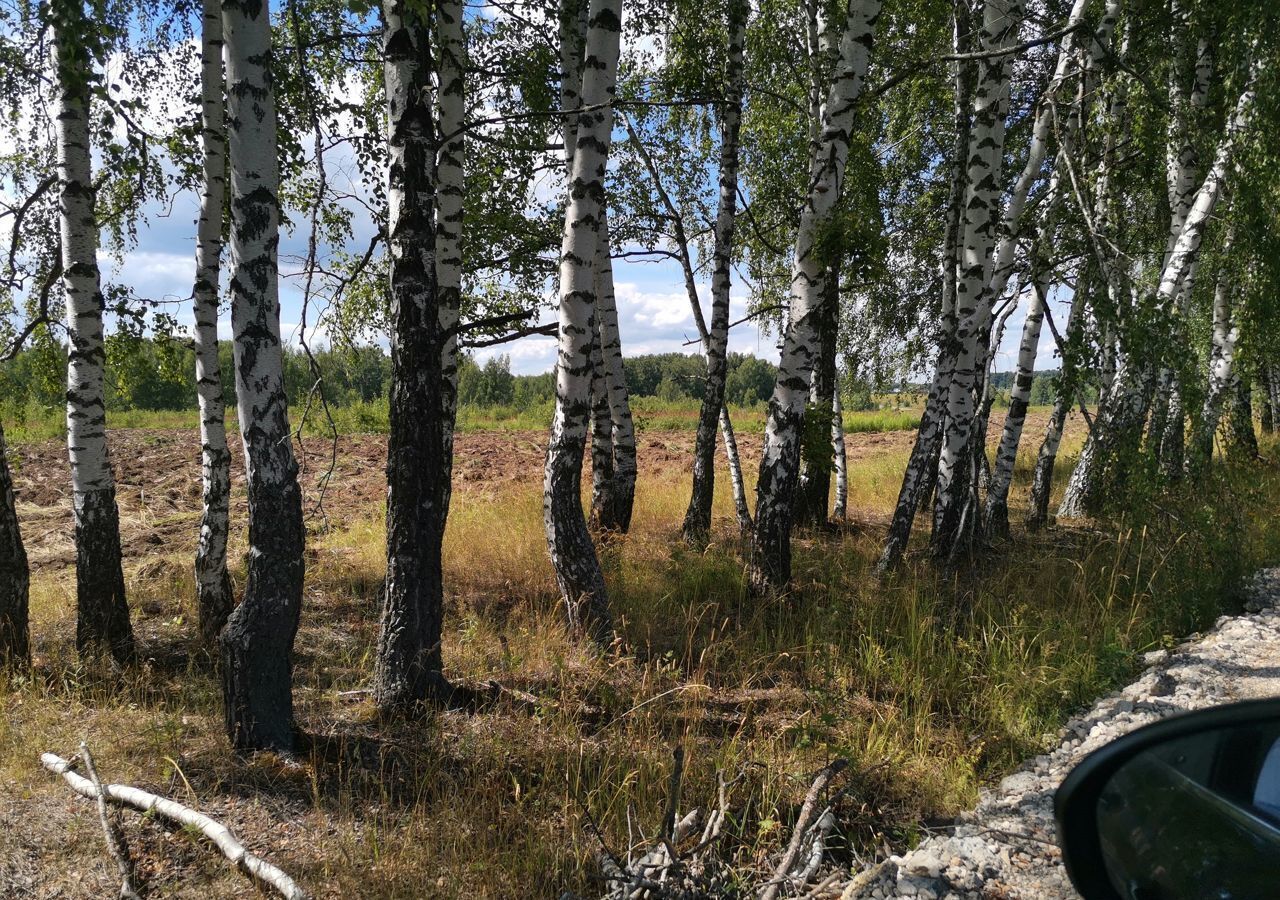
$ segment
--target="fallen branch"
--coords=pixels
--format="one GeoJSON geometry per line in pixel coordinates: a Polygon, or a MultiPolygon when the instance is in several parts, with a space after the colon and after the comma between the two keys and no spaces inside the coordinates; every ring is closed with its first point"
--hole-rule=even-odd
{"type": "Polygon", "coordinates": [[[288,900],[306,900],[307,894],[283,871],[248,851],[225,826],[205,815],[174,801],[131,786],[112,784],[102,785],[100,792],[92,782],[76,773],[71,763],[53,753],[43,753],[40,758],[43,767],[55,774],[61,775],[76,792],[90,799],[104,799],[146,813],[152,812],[175,823],[196,829],[215,845],[230,862],[243,873],[269,887],[288,900]]]}
{"type": "MultiPolygon", "coordinates": [[[[801,848],[820,809],[818,803],[834,776],[840,773],[848,764],[847,759],[839,758],[819,772],[806,795],[789,845],[773,875],[760,894],[760,900],[775,900],[783,884],[791,882],[793,877],[791,873],[798,859],[801,848]]],[[[815,839],[821,844],[821,833],[815,839]]],[[[819,820],[820,827],[825,817],[819,820]]]]}
{"type": "Polygon", "coordinates": [[[83,761],[96,797],[96,804],[109,851],[117,865],[122,879],[120,894],[121,900],[139,900],[139,895],[133,884],[133,867],[127,844],[116,821],[107,808],[106,798],[90,752],[86,742],[80,743],[80,757],[83,761]]]}

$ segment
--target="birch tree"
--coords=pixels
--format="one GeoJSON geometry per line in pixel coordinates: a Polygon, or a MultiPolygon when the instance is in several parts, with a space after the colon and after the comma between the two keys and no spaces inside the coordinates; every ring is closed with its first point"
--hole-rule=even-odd
{"type": "MultiPolygon", "coordinates": [[[[1063,518],[1097,513],[1113,464],[1124,455],[1123,446],[1134,443],[1135,431],[1140,431],[1146,412],[1144,379],[1155,377],[1143,361],[1122,357],[1117,368],[1115,385],[1101,405],[1092,430],[1070,479],[1058,514],[1063,518]]],[[[1153,305],[1158,310],[1168,310],[1192,262],[1196,259],[1208,225],[1232,166],[1240,135],[1248,126],[1254,99],[1254,83],[1257,73],[1257,62],[1251,65],[1248,80],[1229,116],[1212,163],[1196,193],[1178,237],[1167,255],[1154,296],[1153,305]]],[[[1108,276],[1111,282],[1118,280],[1113,275],[1108,276]]]]}
{"type": "MultiPolygon", "coordinates": [[[[878,574],[883,577],[899,563],[908,543],[916,514],[931,498],[936,481],[937,464],[945,415],[944,402],[951,378],[952,346],[955,331],[956,283],[961,216],[966,174],[965,162],[971,126],[970,109],[973,91],[973,66],[958,58],[952,65],[953,99],[953,131],[949,157],[949,190],[945,210],[945,225],[942,242],[940,322],[935,371],[927,392],[915,440],[909,457],[883,549],[876,568],[878,574]]],[[[971,48],[971,25],[967,0],[961,0],[953,5],[953,46],[957,56],[964,56],[971,48]]]]}
{"type": "Polygon", "coordinates": [[[844,438],[843,413],[840,387],[838,380],[833,394],[832,441],[834,451],[835,493],[832,516],[837,522],[845,519],[847,511],[848,481],[846,448],[844,438]]]}
{"type": "MultiPolygon", "coordinates": [[[[1169,80],[1170,122],[1166,153],[1166,177],[1171,216],[1166,245],[1166,262],[1178,239],[1195,197],[1199,172],[1199,162],[1192,138],[1192,120],[1202,113],[1207,103],[1212,69],[1208,40],[1199,39],[1192,87],[1188,93],[1184,85],[1184,54],[1181,47],[1187,41],[1179,34],[1169,80]]],[[[1176,477],[1183,465],[1185,416],[1183,409],[1179,365],[1163,365],[1157,382],[1157,392],[1150,422],[1150,435],[1160,463],[1161,471],[1168,477],[1176,477]]],[[[1171,335],[1173,344],[1164,355],[1177,352],[1178,337],[1184,333],[1183,323],[1193,292],[1197,263],[1192,260],[1170,300],[1169,313],[1174,323],[1171,335]]],[[[1182,14],[1175,2],[1172,9],[1176,17],[1182,14]]]]}
{"type": "MultiPolygon", "coordinates": [[[[993,266],[1006,119],[1008,111],[1011,60],[1007,54],[983,57],[977,64],[973,113],[966,164],[966,186],[962,209],[956,289],[955,327],[950,380],[946,396],[946,420],[939,458],[932,549],[936,557],[947,559],[968,542],[977,513],[972,496],[977,448],[973,444],[973,432],[977,426],[976,391],[987,364],[986,347],[993,299],[988,290],[993,266]]],[[[978,43],[980,52],[991,54],[1006,49],[1016,41],[1024,9],[1022,0],[986,0],[978,43]]]]}
{"type": "MultiPolygon", "coordinates": [[[[710,529],[715,474],[714,469],[717,424],[724,436],[725,449],[735,473],[731,475],[741,528],[749,527],[736,443],[725,402],[733,243],[736,226],[740,140],[745,73],[744,52],[749,6],[744,0],[731,0],[726,11],[728,39],[722,103],[716,106],[720,136],[717,199],[712,256],[711,314],[709,326],[705,323],[694,282],[687,240],[673,203],[666,203],[678,226],[686,288],[703,345],[707,373],[695,440],[691,493],[682,528],[683,538],[694,546],[705,546],[710,529]]],[[[651,165],[651,175],[656,179],[656,172],[651,165]]]]}
{"type": "MultiPolygon", "coordinates": [[[[592,485],[590,522],[593,528],[606,532],[615,514],[615,478],[613,444],[613,428],[606,376],[600,342],[600,332],[597,326],[593,331],[590,355],[592,371],[590,391],[591,413],[590,433],[591,437],[591,463],[592,485]]],[[[598,293],[601,284],[597,279],[596,288],[598,293]]]]}
{"type": "Polygon", "coordinates": [[[820,117],[821,131],[816,150],[811,158],[810,183],[796,239],[790,295],[790,309],[774,391],[770,401],[757,493],[756,518],[749,574],[753,588],[759,591],[780,588],[791,579],[790,538],[803,415],[819,350],[818,324],[825,298],[821,289],[824,264],[819,252],[819,235],[840,194],[857,100],[863,90],[881,0],[850,0],[846,7],[835,74],[820,117]]]}
{"type": "Polygon", "coordinates": [[[275,92],[271,75],[272,39],[268,4],[259,0],[222,0],[226,68],[229,165],[231,179],[230,284],[237,409],[244,450],[249,509],[248,569],[243,599],[233,611],[221,635],[225,721],[231,744],[239,750],[293,751],[292,651],[301,611],[305,541],[297,467],[293,452],[283,380],[277,260],[280,216],[275,92]]]}
{"type": "Polygon", "coordinates": [[[24,668],[30,661],[28,620],[30,575],[27,558],[16,513],[16,503],[2,424],[0,424],[0,675],[7,669],[24,668]]]}
{"type": "Polygon", "coordinates": [[[59,204],[63,279],[69,340],[67,388],[67,441],[71,465],[76,553],[77,595],[77,649],[82,656],[95,657],[108,654],[118,662],[127,662],[134,657],[134,642],[125,595],[115,482],[107,444],[104,390],[103,296],[97,256],[99,243],[94,184],[91,173],[90,114],[92,63],[82,0],[58,0],[50,9],[53,27],[58,103],[56,127],[59,204]]]}
{"type": "MultiPolygon", "coordinates": [[[[1187,461],[1188,468],[1197,473],[1202,472],[1212,457],[1214,436],[1220,423],[1224,409],[1234,388],[1235,350],[1239,335],[1239,326],[1233,314],[1235,293],[1231,270],[1225,264],[1217,275],[1213,301],[1210,350],[1207,385],[1203,407],[1187,461]]],[[[1223,257],[1229,259],[1233,240],[1229,231],[1223,247],[1223,257]]]]}
{"type": "Polygon", "coordinates": [[[195,563],[195,575],[200,638],[205,645],[213,648],[234,604],[233,589],[227,567],[227,546],[229,534],[230,460],[225,427],[225,405],[218,349],[218,310],[226,179],[226,151],[221,0],[203,0],[201,24],[201,96],[202,188],[196,247],[196,275],[193,291],[197,399],[199,404],[202,472],[202,514],[195,563]]]}
{"type": "Polygon", "coordinates": [[[434,17],[437,51],[438,109],[436,127],[440,139],[436,155],[435,252],[435,272],[439,325],[444,341],[440,354],[441,381],[440,388],[444,471],[438,485],[441,492],[440,508],[447,517],[451,499],[453,450],[457,403],[459,354],[457,331],[460,321],[463,269],[462,242],[465,184],[464,178],[465,146],[463,135],[466,107],[466,40],[462,0],[436,0],[434,17]]]}
{"type": "Polygon", "coordinates": [[[805,424],[800,449],[800,462],[794,516],[795,523],[804,526],[821,526],[827,523],[834,448],[830,435],[836,388],[836,352],[841,264],[839,252],[833,251],[835,258],[828,265],[821,285],[825,296],[818,325],[818,351],[811,380],[809,401],[804,414],[805,424]]]}
{"type": "Polygon", "coordinates": [[[1083,335],[1083,323],[1087,280],[1081,279],[1078,283],[1073,299],[1057,385],[1055,401],[1034,463],[1029,508],[1025,522],[1027,529],[1035,531],[1047,524],[1049,503],[1054,471],[1067,417],[1076,401],[1079,372],[1079,358],[1083,335]]]}
{"type": "Polygon", "coordinates": [[[375,673],[375,701],[383,709],[406,707],[443,694],[446,688],[442,673],[443,573],[441,551],[447,512],[447,491],[440,484],[449,478],[446,411],[440,400],[445,379],[441,358],[447,339],[436,280],[440,257],[436,241],[436,148],[429,46],[430,26],[418,6],[405,0],[383,0],[383,46],[387,107],[389,284],[393,327],[387,507],[387,568],[375,673]]]}
{"type": "MultiPolygon", "coordinates": [[[[1098,68],[1104,61],[1120,12],[1120,0],[1109,0],[1092,38],[1086,42],[1083,65],[1073,66],[1077,43],[1072,33],[1063,39],[1053,76],[1039,104],[1026,164],[1005,210],[1003,232],[989,289],[993,298],[1003,293],[1014,260],[1013,247],[1022,229],[1026,199],[1048,153],[1050,127],[1060,116],[1056,100],[1072,73],[1078,76],[1077,92],[1060,124],[1059,147],[1053,159],[1052,171],[1037,213],[1037,229],[1030,255],[1031,263],[1028,277],[1031,293],[1022,331],[1010,399],[984,508],[984,524],[988,533],[1000,537],[1008,534],[1008,496],[1035,373],[1035,364],[1052,281],[1052,261],[1049,256],[1068,179],[1065,170],[1076,150],[1081,126],[1097,85],[1098,68]]],[[[1079,29],[1089,6],[1088,0],[1076,0],[1067,27],[1079,29]]]]}
{"type": "Polygon", "coordinates": [[[591,346],[596,318],[594,273],[603,222],[604,179],[612,128],[611,102],[615,92],[621,25],[621,0],[592,0],[588,14],[580,108],[574,144],[562,242],[559,282],[559,323],[555,406],[544,472],[544,521],[549,551],[570,627],[585,627],[598,642],[607,641],[613,629],[603,576],[581,506],[580,479],[590,414],[591,346]]]}
{"type": "MultiPolygon", "coordinates": [[[[1099,287],[1099,297],[1106,297],[1107,317],[1102,323],[1100,379],[1101,384],[1100,411],[1112,403],[1115,374],[1115,344],[1110,331],[1116,311],[1122,307],[1126,286],[1122,271],[1107,247],[1115,242],[1114,231],[1117,157],[1127,123],[1128,95],[1131,81],[1129,73],[1117,73],[1106,88],[1103,144],[1094,179],[1092,209],[1085,215],[1085,201],[1078,191],[1070,153],[1059,153],[1058,158],[1066,165],[1085,225],[1085,237],[1090,250],[1090,266],[1085,267],[1085,274],[1095,276],[1100,286],[1087,277],[1077,287],[1073,299],[1055,405],[1037,456],[1034,473],[1027,527],[1033,531],[1046,524],[1054,472],[1067,416],[1077,399],[1079,370],[1085,338],[1083,326],[1087,300],[1095,287],[1099,287]]],[[[1122,61],[1128,58],[1129,37],[1126,33],[1114,57],[1122,61]]],[[[1092,428],[1082,454],[1096,453],[1097,449],[1092,428]]],[[[1120,409],[1131,409],[1133,404],[1126,404],[1120,409]]]]}
{"type": "Polygon", "coordinates": [[[1228,453],[1238,459],[1253,461],[1259,457],[1259,448],[1253,420],[1252,401],[1253,386],[1249,379],[1243,376],[1238,370],[1233,372],[1230,385],[1231,403],[1228,415],[1227,430],[1228,438],[1227,447],[1228,453]]]}
{"type": "MultiPolygon", "coordinates": [[[[629,530],[634,502],[637,471],[635,435],[624,371],[622,350],[615,296],[607,204],[602,197],[600,202],[597,242],[592,274],[595,293],[595,314],[602,374],[602,396],[607,402],[610,424],[612,481],[608,493],[608,502],[600,508],[596,517],[598,526],[603,530],[624,533],[629,530]]],[[[609,109],[605,126],[612,132],[613,116],[609,109]]]]}

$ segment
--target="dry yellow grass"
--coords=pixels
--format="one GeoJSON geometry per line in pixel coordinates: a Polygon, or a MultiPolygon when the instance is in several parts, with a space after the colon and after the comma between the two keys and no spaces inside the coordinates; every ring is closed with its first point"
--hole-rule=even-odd
{"type": "MultiPolygon", "coordinates": [[[[835,755],[850,757],[852,786],[841,809],[841,840],[863,852],[911,843],[919,823],[952,815],[975,799],[977,787],[1037,749],[1067,713],[1130,673],[1136,654],[1200,626],[1231,603],[1224,591],[1241,572],[1280,547],[1273,509],[1280,487],[1273,467],[1225,470],[1195,497],[1163,498],[1161,508],[1106,529],[1021,534],[958,576],[943,577],[917,554],[885,585],[869,576],[905,457],[896,449],[861,460],[850,472],[850,523],[834,530],[796,535],[796,589],[785,599],[762,604],[746,597],[726,481],[718,485],[716,542],[704,553],[689,552],[676,539],[688,492],[686,469],[674,465],[646,473],[639,486],[633,532],[601,549],[622,639],[615,651],[599,654],[563,630],[541,530],[541,505],[536,483],[483,484],[457,494],[447,539],[448,619],[444,650],[449,677],[470,682],[493,680],[533,696],[530,706],[508,702],[477,713],[441,712],[416,722],[379,722],[364,695],[377,628],[377,594],[384,567],[381,510],[376,502],[310,542],[304,620],[297,644],[296,704],[305,747],[297,763],[234,757],[223,740],[216,675],[188,645],[194,619],[187,554],[152,554],[130,570],[131,600],[148,661],[125,673],[83,671],[72,654],[74,584],[65,567],[41,569],[33,582],[32,615],[37,664],[31,677],[0,689],[0,884],[32,878],[36,895],[99,896],[116,888],[92,811],[35,763],[42,749],[68,754],[86,738],[106,778],[145,785],[225,818],[249,844],[325,897],[538,897],[591,888],[589,815],[620,850],[637,827],[651,835],[660,816],[672,746],[688,750],[686,802],[710,799],[717,771],[744,772],[727,847],[749,868],[777,847],[812,771],[835,755]]],[[[242,897],[244,881],[187,837],[133,817],[126,826],[156,895],[242,897]]],[[[1014,496],[1025,497],[1026,461],[1019,467],[1014,496]]]]}

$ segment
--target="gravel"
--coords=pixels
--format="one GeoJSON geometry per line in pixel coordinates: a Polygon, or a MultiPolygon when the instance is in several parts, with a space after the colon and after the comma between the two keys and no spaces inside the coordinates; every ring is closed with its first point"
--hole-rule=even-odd
{"type": "Polygon", "coordinates": [[[928,838],[906,856],[896,856],[859,875],[843,888],[842,900],[900,897],[934,900],[1078,898],[1067,878],[1056,841],[1052,797],[1061,780],[1087,753],[1136,728],[1171,714],[1247,699],[1280,695],[1280,568],[1259,571],[1248,586],[1244,615],[1221,618],[1206,635],[1192,635],[1188,642],[1171,651],[1160,650],[1145,655],[1146,670],[1134,683],[1102,700],[1062,729],[1058,749],[1033,759],[983,794],[976,809],[961,816],[951,834],[928,838]]]}

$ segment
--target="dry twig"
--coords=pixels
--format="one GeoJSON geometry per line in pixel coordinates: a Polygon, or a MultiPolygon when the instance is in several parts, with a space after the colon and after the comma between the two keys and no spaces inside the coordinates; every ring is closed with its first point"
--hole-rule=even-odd
{"type": "Polygon", "coordinates": [[[139,895],[133,883],[134,871],[128,847],[118,823],[108,809],[105,795],[93,759],[86,742],[80,743],[80,757],[84,764],[95,794],[99,818],[102,825],[108,849],[119,870],[122,882],[120,892],[121,900],[138,900],[139,895]]]}

